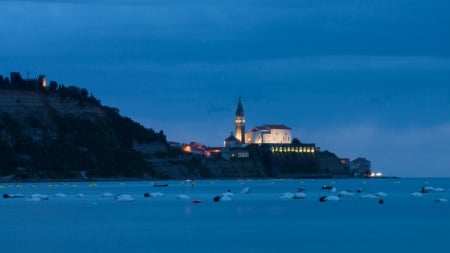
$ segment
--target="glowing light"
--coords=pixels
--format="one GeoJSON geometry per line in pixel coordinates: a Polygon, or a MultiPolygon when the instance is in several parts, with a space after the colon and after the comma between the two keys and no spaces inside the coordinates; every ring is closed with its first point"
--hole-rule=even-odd
{"type": "Polygon", "coordinates": [[[381,177],[383,174],[380,172],[372,172],[370,175],[370,177],[381,177]]]}
{"type": "Polygon", "coordinates": [[[192,152],[191,147],[188,145],[184,145],[186,146],[183,146],[182,150],[185,152],[190,153],[192,152]]]}

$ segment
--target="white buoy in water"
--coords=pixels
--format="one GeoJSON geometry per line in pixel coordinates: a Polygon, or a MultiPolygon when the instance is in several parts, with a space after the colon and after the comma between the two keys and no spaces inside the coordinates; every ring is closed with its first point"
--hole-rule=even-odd
{"type": "Polygon", "coordinates": [[[378,198],[378,196],[374,194],[364,194],[359,198],[366,199],[374,199],[378,198]]]}
{"type": "Polygon", "coordinates": [[[423,194],[419,192],[413,192],[409,194],[411,195],[409,196],[416,197],[421,197],[423,194]]]}
{"type": "Polygon", "coordinates": [[[230,197],[230,198],[234,196],[235,195],[231,192],[225,192],[220,195],[223,197],[230,197]]]}
{"type": "Polygon", "coordinates": [[[130,195],[128,194],[121,194],[119,195],[115,198],[117,200],[115,201],[122,202],[132,202],[136,200],[130,195]]]}
{"type": "Polygon", "coordinates": [[[154,192],[149,194],[151,195],[149,196],[154,197],[160,197],[164,195],[163,193],[159,192],[154,192]]]}
{"type": "Polygon", "coordinates": [[[189,196],[185,194],[179,194],[179,196],[178,194],[176,198],[181,200],[185,200],[189,199],[189,196]]]}
{"type": "Polygon", "coordinates": [[[37,198],[43,200],[47,200],[49,199],[48,195],[37,194],[33,194],[29,197],[32,198],[37,198]]]}
{"type": "Polygon", "coordinates": [[[285,199],[292,199],[294,195],[294,194],[290,192],[287,192],[283,193],[280,197],[280,198],[285,199]]]}
{"type": "Polygon", "coordinates": [[[444,189],[439,187],[435,188],[432,190],[435,192],[444,192],[444,189]]]}
{"type": "Polygon", "coordinates": [[[347,191],[343,190],[344,191],[340,191],[338,194],[339,197],[350,197],[354,195],[352,192],[347,191]]]}
{"type": "Polygon", "coordinates": [[[222,196],[219,201],[223,202],[227,202],[232,200],[233,199],[229,196],[222,196]]]}
{"type": "Polygon", "coordinates": [[[326,201],[339,201],[340,199],[338,196],[334,195],[328,195],[330,196],[326,196],[326,201]]]}
{"type": "Polygon", "coordinates": [[[374,194],[378,197],[385,197],[388,195],[386,193],[382,192],[378,192],[374,194]]]}

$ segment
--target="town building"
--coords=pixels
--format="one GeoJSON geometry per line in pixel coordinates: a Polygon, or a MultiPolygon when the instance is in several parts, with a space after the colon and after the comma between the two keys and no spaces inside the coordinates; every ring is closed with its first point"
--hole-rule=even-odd
{"type": "Polygon", "coordinates": [[[267,125],[258,126],[251,129],[246,135],[246,143],[253,144],[292,144],[292,139],[291,128],[288,127],[282,124],[272,125],[274,124],[265,124],[267,125]]]}

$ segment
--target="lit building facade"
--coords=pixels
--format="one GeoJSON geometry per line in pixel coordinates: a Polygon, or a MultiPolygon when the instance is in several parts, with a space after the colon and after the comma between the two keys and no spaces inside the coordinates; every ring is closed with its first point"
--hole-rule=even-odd
{"type": "Polygon", "coordinates": [[[241,102],[241,98],[239,98],[238,106],[237,107],[235,117],[235,135],[236,139],[243,143],[245,143],[245,119],[243,107],[241,102]]]}
{"type": "Polygon", "coordinates": [[[268,124],[266,125],[258,126],[253,128],[247,133],[245,137],[246,143],[251,144],[292,144],[292,139],[291,128],[284,125],[272,125],[268,124]]]}

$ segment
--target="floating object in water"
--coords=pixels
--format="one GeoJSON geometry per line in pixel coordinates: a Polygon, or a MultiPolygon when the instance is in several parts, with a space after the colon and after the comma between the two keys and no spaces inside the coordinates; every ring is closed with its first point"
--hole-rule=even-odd
{"type": "Polygon", "coordinates": [[[200,204],[202,202],[199,200],[193,200],[192,203],[196,204],[200,204]]]}
{"type": "Polygon", "coordinates": [[[365,194],[363,195],[359,198],[366,199],[374,199],[378,198],[378,196],[374,194],[365,194]]]}
{"type": "Polygon", "coordinates": [[[227,202],[232,200],[233,199],[229,196],[222,196],[220,199],[221,202],[227,202]]]}
{"type": "Polygon", "coordinates": [[[223,198],[224,197],[233,197],[234,195],[234,194],[228,191],[226,192],[221,194],[223,198]]]}
{"type": "Polygon", "coordinates": [[[338,201],[341,199],[337,196],[333,195],[330,195],[326,197],[326,200],[329,201],[338,201]]]}
{"type": "Polygon", "coordinates": [[[179,194],[176,198],[178,199],[185,200],[189,199],[189,196],[185,194],[179,194]]]}
{"type": "Polygon", "coordinates": [[[378,197],[385,197],[388,195],[386,193],[382,192],[378,192],[374,194],[378,197]]]}
{"type": "Polygon", "coordinates": [[[428,193],[434,191],[434,187],[428,186],[424,187],[422,187],[421,192],[422,193],[428,193]]]}
{"type": "Polygon", "coordinates": [[[48,195],[37,194],[33,194],[29,197],[32,198],[36,198],[42,200],[47,200],[49,199],[48,195]]]}
{"type": "Polygon", "coordinates": [[[121,202],[132,202],[136,200],[130,195],[126,194],[122,194],[115,197],[116,201],[121,202]]]}
{"type": "Polygon", "coordinates": [[[38,194],[40,193],[34,193],[36,194],[32,194],[29,199],[29,201],[37,201],[48,200],[48,195],[38,194]]]}
{"type": "Polygon", "coordinates": [[[323,190],[332,190],[334,187],[335,189],[335,187],[328,185],[324,185],[320,188],[323,190]]]}
{"type": "Polygon", "coordinates": [[[240,191],[242,192],[240,193],[245,194],[249,194],[251,190],[250,187],[246,187],[240,191]]]}
{"type": "Polygon", "coordinates": [[[434,202],[445,203],[443,202],[448,202],[448,199],[442,198],[438,198],[434,200],[434,202]]]}
{"type": "Polygon", "coordinates": [[[146,192],[145,194],[144,192],[144,197],[150,197],[151,195],[150,194],[146,192]]]}
{"type": "Polygon", "coordinates": [[[383,199],[379,199],[378,203],[380,204],[384,204],[384,200],[383,199]]]}
{"type": "Polygon", "coordinates": [[[221,198],[221,196],[215,196],[213,199],[214,202],[219,202],[221,198]]]}
{"type": "Polygon", "coordinates": [[[415,197],[421,197],[422,195],[422,193],[418,192],[414,192],[410,193],[410,196],[415,197]]]}
{"type": "Polygon", "coordinates": [[[18,194],[3,194],[3,198],[24,198],[25,196],[26,195],[18,194]]]}
{"type": "Polygon", "coordinates": [[[327,196],[323,196],[319,198],[320,203],[321,202],[332,201],[338,201],[341,199],[337,196],[333,195],[329,195],[327,196]]]}
{"type": "Polygon", "coordinates": [[[295,199],[304,199],[306,198],[306,194],[303,192],[298,192],[294,193],[292,198],[295,199]]]}
{"type": "Polygon", "coordinates": [[[153,197],[160,197],[164,195],[163,193],[159,192],[153,192],[155,193],[150,193],[150,196],[153,197]]]}
{"type": "Polygon", "coordinates": [[[341,191],[338,193],[339,198],[340,197],[350,197],[354,195],[353,193],[345,190],[341,191]]]}
{"type": "Polygon", "coordinates": [[[290,192],[287,192],[283,193],[280,197],[280,198],[285,199],[292,199],[294,195],[294,194],[290,192]]]}

